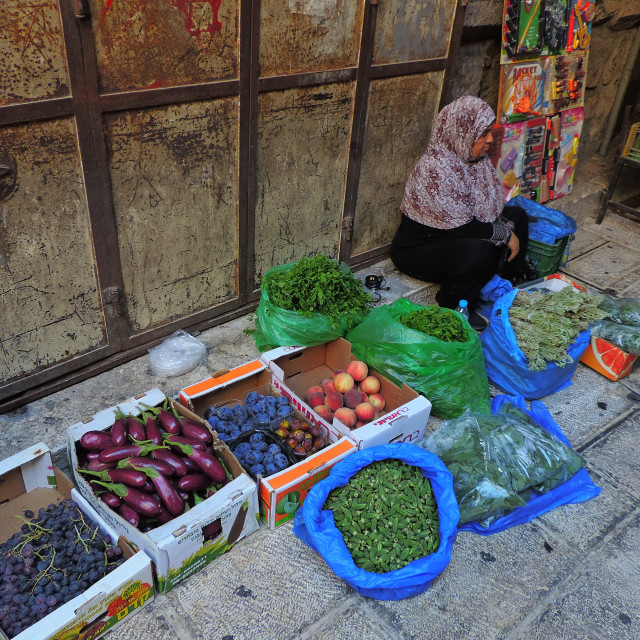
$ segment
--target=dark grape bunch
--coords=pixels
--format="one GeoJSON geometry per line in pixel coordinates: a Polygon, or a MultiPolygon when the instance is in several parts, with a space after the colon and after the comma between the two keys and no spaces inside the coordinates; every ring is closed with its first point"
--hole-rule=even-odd
{"type": "Polygon", "coordinates": [[[75,502],[66,499],[39,510],[35,517],[33,511],[25,511],[21,530],[0,546],[0,626],[11,639],[62,605],[80,594],[123,562],[122,549],[93,522],[86,520],[75,502]]]}

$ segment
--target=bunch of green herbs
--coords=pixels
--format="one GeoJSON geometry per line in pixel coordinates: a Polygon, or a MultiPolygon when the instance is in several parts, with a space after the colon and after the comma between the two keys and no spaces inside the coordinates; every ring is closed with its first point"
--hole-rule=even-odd
{"type": "Polygon", "coordinates": [[[573,360],[566,350],[574,339],[592,323],[605,317],[606,313],[598,308],[596,297],[580,292],[570,286],[557,291],[518,291],[509,311],[509,320],[515,334],[518,345],[528,359],[528,366],[531,371],[543,371],[551,362],[563,367],[573,360]]]}
{"type": "Polygon", "coordinates": [[[328,316],[332,327],[340,325],[342,319],[346,318],[349,326],[361,320],[364,315],[369,312],[373,300],[370,294],[364,291],[362,284],[351,272],[346,265],[342,266],[336,261],[323,254],[319,254],[313,257],[302,257],[291,269],[267,274],[263,280],[262,285],[272,303],[281,308],[306,314],[318,313],[328,316]]]}
{"type": "Polygon", "coordinates": [[[398,319],[400,323],[409,328],[423,333],[445,342],[466,342],[469,338],[468,331],[460,317],[454,312],[448,309],[432,305],[401,315],[398,319]]]}

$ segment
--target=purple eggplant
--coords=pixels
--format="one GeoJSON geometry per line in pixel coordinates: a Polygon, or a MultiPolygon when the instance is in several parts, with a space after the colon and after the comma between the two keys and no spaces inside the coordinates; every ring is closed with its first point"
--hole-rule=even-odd
{"type": "Polygon", "coordinates": [[[178,493],[167,477],[152,467],[148,467],[144,471],[150,479],[154,486],[158,495],[167,511],[174,517],[182,514],[186,508],[184,502],[180,497],[178,493]]]}
{"type": "Polygon", "coordinates": [[[116,446],[111,446],[110,448],[102,450],[99,455],[98,460],[105,463],[114,462],[118,463],[121,460],[127,458],[146,455],[158,447],[156,444],[141,442],[140,444],[116,446]]]}
{"type": "Polygon", "coordinates": [[[82,448],[89,451],[101,451],[113,447],[113,443],[111,435],[108,432],[93,430],[87,432],[82,435],[79,442],[82,448]]]}
{"type": "Polygon", "coordinates": [[[130,415],[127,419],[127,425],[128,433],[129,437],[135,441],[145,441],[146,437],[146,432],[144,427],[144,423],[138,418],[130,415]]]}
{"type": "Polygon", "coordinates": [[[97,460],[97,459],[99,455],[100,451],[87,451],[85,455],[86,461],[89,462],[93,460],[97,460]]]}
{"type": "Polygon", "coordinates": [[[157,445],[162,445],[163,443],[162,433],[160,427],[155,418],[152,414],[146,413],[143,416],[145,420],[144,424],[145,434],[145,440],[150,441],[157,445]]]}
{"type": "Polygon", "coordinates": [[[141,519],[139,513],[137,512],[126,504],[122,504],[117,511],[120,516],[126,521],[133,526],[137,528],[139,527],[141,519]]]}
{"type": "Polygon", "coordinates": [[[114,468],[102,471],[94,471],[87,469],[79,469],[80,472],[87,474],[91,474],[96,476],[105,482],[110,482],[121,483],[131,487],[139,488],[145,485],[147,478],[143,472],[132,469],[117,468],[114,468]]]}
{"type": "Polygon", "coordinates": [[[126,415],[118,408],[115,413],[116,419],[111,429],[111,436],[113,444],[114,445],[118,446],[126,444],[128,440],[128,420],[126,415]]]}
{"type": "Polygon", "coordinates": [[[157,516],[162,510],[154,500],[148,495],[132,487],[128,487],[120,483],[111,483],[96,481],[95,482],[103,486],[108,490],[114,493],[123,500],[123,502],[141,516],[153,518],[157,516]]]}
{"type": "Polygon", "coordinates": [[[146,483],[139,489],[145,493],[151,494],[155,494],[155,489],[153,485],[150,480],[147,479],[146,483]]]}
{"type": "Polygon", "coordinates": [[[101,500],[111,508],[115,510],[119,508],[122,504],[122,500],[114,493],[109,491],[103,491],[99,496],[101,500]]]}
{"type": "MultiPolygon", "coordinates": [[[[181,433],[180,428],[180,423],[177,417],[169,411],[161,407],[151,407],[142,403],[141,403],[143,407],[155,415],[162,429],[168,433],[177,435],[181,433]]],[[[164,402],[168,402],[168,397],[164,402]]]]}
{"type": "Polygon", "coordinates": [[[185,455],[181,459],[185,465],[188,473],[194,473],[201,472],[199,468],[189,457],[185,455]]]}
{"type": "Polygon", "coordinates": [[[210,478],[202,473],[191,473],[180,478],[177,483],[177,488],[182,491],[189,492],[197,491],[208,488],[212,483],[210,478]]]}
{"type": "Polygon", "coordinates": [[[171,476],[175,474],[174,469],[167,461],[146,457],[133,457],[124,460],[119,463],[119,468],[134,468],[140,470],[144,473],[146,473],[145,469],[152,468],[161,473],[167,476],[171,476]]]}
{"type": "Polygon", "coordinates": [[[179,444],[183,451],[200,469],[204,473],[215,483],[222,483],[227,479],[227,475],[223,465],[213,454],[200,450],[190,445],[179,444]]]}
{"type": "Polygon", "coordinates": [[[89,461],[86,466],[87,471],[100,472],[105,471],[110,469],[114,469],[116,467],[116,463],[103,463],[96,459],[89,461]]]}
{"type": "Polygon", "coordinates": [[[192,438],[204,442],[205,444],[211,442],[212,438],[211,432],[204,426],[194,420],[184,417],[180,418],[181,430],[183,437],[192,438]]]}
{"type": "Polygon", "coordinates": [[[189,470],[183,459],[169,450],[161,449],[157,449],[151,453],[153,458],[166,462],[172,466],[176,475],[183,476],[187,474],[189,470]]]}
{"type": "Polygon", "coordinates": [[[203,451],[206,447],[206,443],[196,439],[192,438],[187,438],[183,436],[170,434],[164,434],[163,438],[166,444],[174,447],[174,449],[182,450],[182,445],[188,445],[192,447],[203,451]]]}

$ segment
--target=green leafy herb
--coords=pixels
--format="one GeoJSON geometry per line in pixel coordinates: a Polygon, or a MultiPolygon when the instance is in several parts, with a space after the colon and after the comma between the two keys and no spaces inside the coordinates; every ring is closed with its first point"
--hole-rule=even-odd
{"type": "Polygon", "coordinates": [[[362,283],[346,268],[322,253],[314,257],[300,259],[291,269],[265,275],[261,288],[266,291],[270,300],[274,305],[287,310],[300,312],[305,314],[320,313],[330,318],[332,326],[338,326],[343,318],[353,319],[354,323],[362,318],[363,313],[368,313],[373,298],[363,289],[362,283]]]}
{"type": "Polygon", "coordinates": [[[518,345],[528,359],[530,371],[540,371],[545,369],[550,362],[562,367],[573,360],[566,350],[578,334],[587,329],[592,322],[602,319],[606,314],[597,307],[597,302],[594,296],[576,291],[573,287],[566,287],[558,291],[518,291],[509,311],[509,319],[515,334],[518,345]]]}
{"type": "Polygon", "coordinates": [[[458,315],[454,312],[448,309],[435,306],[427,306],[420,309],[404,314],[399,317],[399,322],[409,328],[423,333],[445,342],[465,342],[469,339],[468,330],[458,315]]]}

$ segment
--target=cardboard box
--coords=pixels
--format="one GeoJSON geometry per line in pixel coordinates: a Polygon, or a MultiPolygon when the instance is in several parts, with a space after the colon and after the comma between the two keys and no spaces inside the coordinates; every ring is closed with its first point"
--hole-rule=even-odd
{"type": "Polygon", "coordinates": [[[634,365],[638,359],[637,355],[629,354],[618,347],[601,338],[595,336],[591,336],[591,341],[581,358],[581,362],[613,381],[617,381],[629,374],[633,369],[634,365]]]}
{"type": "MultiPolygon", "coordinates": [[[[92,419],[70,426],[68,434],[68,452],[76,483],[81,493],[112,528],[138,548],[146,552],[153,562],[158,592],[166,592],[182,580],[198,570],[232,547],[238,540],[259,529],[257,491],[255,483],[244,471],[227,447],[214,436],[214,447],[235,478],[216,493],[166,524],[144,533],[132,526],[106,505],[95,495],[85,477],[77,471],[78,463],[76,443],[85,432],[92,430],[107,430],[115,420],[115,406],[94,415],[92,419]]],[[[158,389],[152,389],[145,394],[130,399],[117,406],[126,414],[138,415],[141,402],[150,406],[159,406],[165,399],[165,394],[158,389]]],[[[173,403],[174,408],[183,415],[195,417],[178,403],[173,403]]]]}
{"type": "MultiPolygon", "coordinates": [[[[258,485],[260,517],[272,529],[291,519],[313,485],[328,475],[332,466],[341,459],[356,450],[354,443],[335,431],[327,430],[331,444],[325,448],[276,474],[264,478],[258,477],[258,485]],[[289,506],[284,510],[285,504],[298,506],[289,506]]],[[[202,381],[180,391],[180,402],[198,416],[202,417],[207,408],[212,405],[233,400],[242,402],[249,392],[256,391],[264,395],[281,396],[279,386],[274,383],[270,370],[264,362],[258,360],[250,362],[202,381]]],[[[291,396],[287,392],[286,397],[291,401],[291,396]]]]}
{"type": "Polygon", "coordinates": [[[431,402],[404,383],[401,388],[378,372],[371,370],[381,381],[380,392],[385,399],[385,413],[378,419],[356,429],[352,430],[335,418],[331,424],[325,421],[302,400],[310,387],[331,376],[335,369],[345,369],[350,361],[356,359],[351,352],[351,344],[342,338],[312,347],[281,347],[263,354],[262,359],[268,364],[272,374],[273,383],[307,419],[324,425],[328,430],[333,441],[344,435],[354,441],[359,449],[395,442],[417,443],[423,438],[431,409],[431,402]]]}
{"type": "MultiPolygon", "coordinates": [[[[13,640],[42,640],[83,637],[89,639],[95,638],[116,627],[154,599],[154,593],[151,561],[146,554],[134,551],[122,538],[119,542],[126,560],[122,565],[91,586],[82,594],[64,604],[18,635],[13,640]]],[[[3,541],[20,530],[23,521],[13,516],[22,515],[27,508],[36,513],[39,509],[66,498],[75,500],[86,517],[117,541],[118,535],[103,522],[97,513],[77,492],[69,479],[58,469],[53,466],[49,449],[41,442],[1,462],[0,463],[0,535],[3,541]]],[[[6,634],[0,630],[0,638],[7,639],[6,634]]]]}

